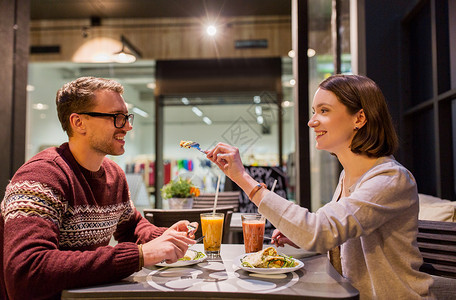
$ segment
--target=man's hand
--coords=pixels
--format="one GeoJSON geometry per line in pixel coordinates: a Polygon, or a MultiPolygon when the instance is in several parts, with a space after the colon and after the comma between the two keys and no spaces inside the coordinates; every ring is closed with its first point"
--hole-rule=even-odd
{"type": "Polygon", "coordinates": [[[160,262],[164,260],[168,263],[173,263],[184,256],[187,250],[189,245],[195,244],[195,240],[187,236],[187,230],[183,231],[178,231],[172,228],[168,228],[161,236],[146,243],[142,247],[144,259],[144,266],[150,266],[160,262]]]}
{"type": "Polygon", "coordinates": [[[196,222],[189,223],[189,221],[185,220],[181,220],[183,221],[179,221],[171,226],[167,231],[172,230],[174,230],[180,232],[186,232],[188,233],[188,237],[193,238],[196,236],[194,235],[197,230],[198,226],[198,223],[196,222]]]}

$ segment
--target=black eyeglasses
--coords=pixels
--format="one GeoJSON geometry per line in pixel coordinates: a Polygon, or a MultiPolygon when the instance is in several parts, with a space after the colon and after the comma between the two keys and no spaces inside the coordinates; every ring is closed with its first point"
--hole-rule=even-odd
{"type": "Polygon", "coordinates": [[[131,126],[133,125],[134,115],[132,114],[115,113],[115,114],[110,113],[90,112],[82,112],[77,114],[92,116],[93,117],[113,117],[114,121],[114,126],[117,128],[123,128],[128,120],[128,121],[131,126]]]}

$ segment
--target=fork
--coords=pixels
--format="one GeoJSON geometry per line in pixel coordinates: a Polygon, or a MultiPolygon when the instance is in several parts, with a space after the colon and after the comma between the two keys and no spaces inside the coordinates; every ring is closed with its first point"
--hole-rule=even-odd
{"type": "Polygon", "coordinates": [[[274,238],[264,236],[264,239],[269,240],[271,240],[272,243],[276,241],[275,240],[274,238]]]}
{"type": "Polygon", "coordinates": [[[201,237],[195,240],[196,242],[197,243],[203,240],[205,236],[201,236],[201,237]]]}
{"type": "Polygon", "coordinates": [[[206,151],[202,150],[200,147],[199,143],[195,142],[192,142],[191,144],[186,147],[193,148],[194,148],[203,153],[206,154],[206,151]]]}

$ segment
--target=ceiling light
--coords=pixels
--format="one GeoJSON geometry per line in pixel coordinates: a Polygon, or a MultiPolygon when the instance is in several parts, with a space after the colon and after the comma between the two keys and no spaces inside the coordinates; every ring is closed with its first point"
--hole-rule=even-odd
{"type": "Polygon", "coordinates": [[[287,100],[282,102],[282,107],[289,107],[293,106],[293,103],[287,100]]]}
{"type": "Polygon", "coordinates": [[[141,58],[142,56],[140,52],[133,46],[129,40],[127,40],[123,35],[121,36],[122,48],[120,52],[114,53],[113,58],[114,61],[120,63],[131,63],[135,62],[137,58],[141,58]]]}
{"type": "Polygon", "coordinates": [[[203,120],[206,124],[211,125],[212,123],[212,122],[209,118],[205,116],[204,118],[203,116],[203,120]]]}
{"type": "Polygon", "coordinates": [[[253,99],[254,103],[258,104],[261,103],[261,97],[259,96],[254,96],[253,99]]]}
{"type": "Polygon", "coordinates": [[[189,98],[183,97],[181,100],[182,103],[186,105],[187,105],[191,102],[187,99],[189,98]]]}
{"type": "Polygon", "coordinates": [[[316,51],[314,49],[310,48],[309,48],[307,52],[307,56],[310,57],[312,57],[316,55],[316,51]]]}
{"type": "Polygon", "coordinates": [[[155,82],[151,82],[147,84],[146,87],[150,89],[155,89],[156,87],[156,83],[155,82]]]}
{"type": "Polygon", "coordinates": [[[32,105],[33,109],[38,110],[47,110],[49,106],[46,104],[40,103],[36,103],[32,105]]]}
{"type": "Polygon", "coordinates": [[[255,112],[257,116],[262,115],[262,107],[258,105],[255,107],[255,112]]]}
{"type": "Polygon", "coordinates": [[[121,49],[122,45],[121,41],[117,39],[102,37],[92,38],[86,41],[77,49],[72,58],[72,62],[85,63],[100,63],[113,62],[113,49],[121,49]]]}
{"type": "Polygon", "coordinates": [[[216,27],[213,25],[209,25],[206,29],[207,34],[210,36],[215,36],[215,35],[217,31],[216,27]]]}
{"type": "Polygon", "coordinates": [[[114,59],[115,62],[120,63],[132,63],[136,61],[136,57],[132,54],[125,52],[123,51],[125,50],[121,50],[121,52],[115,54],[114,59]]]}
{"type": "Polygon", "coordinates": [[[199,117],[201,117],[203,114],[201,110],[194,106],[193,108],[192,106],[192,111],[199,117]]]}
{"type": "Polygon", "coordinates": [[[148,118],[149,116],[149,114],[145,111],[137,107],[133,107],[132,111],[137,114],[145,118],[148,118]]]}
{"type": "Polygon", "coordinates": [[[110,55],[105,53],[98,53],[93,56],[93,62],[98,63],[107,63],[112,61],[112,59],[110,55]]]}
{"type": "Polygon", "coordinates": [[[291,86],[294,86],[296,83],[295,79],[290,79],[290,80],[289,82],[291,86]]]}
{"type": "Polygon", "coordinates": [[[257,116],[257,123],[261,125],[262,124],[264,123],[264,119],[263,116],[257,116]]]}
{"type": "MultiPolygon", "coordinates": [[[[316,51],[314,49],[310,48],[307,51],[307,55],[308,57],[312,57],[316,55],[316,51]]],[[[290,58],[294,58],[295,56],[295,52],[294,50],[290,50],[288,53],[288,55],[290,58]]]]}

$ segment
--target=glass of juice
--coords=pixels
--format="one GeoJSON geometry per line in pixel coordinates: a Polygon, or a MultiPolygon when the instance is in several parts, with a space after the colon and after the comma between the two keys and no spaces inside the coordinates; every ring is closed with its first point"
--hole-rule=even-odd
{"type": "Polygon", "coordinates": [[[204,245],[204,250],[207,256],[211,258],[216,257],[220,255],[220,249],[222,240],[223,228],[224,217],[224,213],[200,213],[202,233],[204,237],[203,241],[204,245]]]}
{"type": "Polygon", "coordinates": [[[260,214],[242,214],[241,217],[242,221],[243,235],[245,248],[245,252],[248,253],[256,252],[262,250],[263,246],[263,242],[265,227],[265,217],[260,214]]]}

